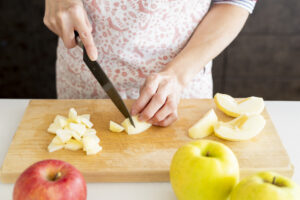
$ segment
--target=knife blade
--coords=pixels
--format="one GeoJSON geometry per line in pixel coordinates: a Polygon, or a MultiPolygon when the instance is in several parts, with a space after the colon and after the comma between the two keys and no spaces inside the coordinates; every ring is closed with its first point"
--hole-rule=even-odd
{"type": "Polygon", "coordinates": [[[75,38],[77,45],[83,49],[83,59],[85,63],[88,67],[98,82],[102,87],[106,93],[110,98],[115,105],[125,118],[129,118],[131,124],[135,127],[134,121],[133,120],[124,102],[112,83],[105,73],[100,65],[97,61],[91,61],[88,56],[85,48],[82,42],[79,37],[79,33],[75,32],[75,38]]]}

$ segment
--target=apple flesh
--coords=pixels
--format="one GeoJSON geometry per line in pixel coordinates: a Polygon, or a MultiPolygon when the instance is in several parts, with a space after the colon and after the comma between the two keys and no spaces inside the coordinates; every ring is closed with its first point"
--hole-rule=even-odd
{"type": "Polygon", "coordinates": [[[13,200],[31,200],[35,199],[60,200],[86,200],[87,196],[87,192],[86,183],[82,175],[76,168],[69,164],[63,161],[57,160],[46,160],[35,163],[24,171],[20,176],[16,182],[14,187],[13,196],[13,200]]]}
{"type": "Polygon", "coordinates": [[[228,147],[221,143],[208,140],[200,140],[198,141],[194,141],[187,144],[178,149],[173,158],[170,169],[170,181],[178,200],[224,200],[228,198],[231,191],[238,182],[239,178],[239,167],[237,159],[232,151],[228,147]]]}
{"type": "Polygon", "coordinates": [[[214,129],[215,135],[220,138],[231,141],[241,141],[248,140],[258,135],[263,129],[266,123],[264,118],[260,115],[253,115],[249,116],[247,115],[242,115],[237,118],[231,121],[224,123],[225,122],[220,122],[216,124],[215,123],[214,129]]]}
{"type": "Polygon", "coordinates": [[[237,117],[241,115],[257,115],[261,113],[263,111],[264,107],[264,102],[263,98],[257,97],[252,96],[238,101],[229,95],[225,94],[217,93],[214,97],[214,101],[217,107],[218,108],[227,115],[233,117],[237,117]]]}
{"type": "Polygon", "coordinates": [[[199,139],[208,136],[213,133],[214,129],[214,125],[218,122],[218,119],[213,109],[210,109],[198,122],[191,127],[188,131],[189,136],[194,139],[199,139]]]}
{"type": "Polygon", "coordinates": [[[241,181],[233,190],[231,195],[230,200],[300,200],[300,186],[288,178],[272,172],[261,172],[254,175],[246,178],[241,181]]]}
{"type": "Polygon", "coordinates": [[[139,121],[137,116],[133,116],[132,119],[135,125],[135,127],[131,125],[129,118],[127,118],[123,121],[121,125],[123,126],[125,130],[129,135],[138,134],[145,131],[152,126],[150,123],[139,121]]]}

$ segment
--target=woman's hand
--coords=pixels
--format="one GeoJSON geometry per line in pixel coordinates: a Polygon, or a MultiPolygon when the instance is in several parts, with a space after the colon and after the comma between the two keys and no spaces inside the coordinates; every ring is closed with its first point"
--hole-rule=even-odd
{"type": "Polygon", "coordinates": [[[84,8],[81,0],[45,0],[45,10],[44,23],[50,30],[56,34],[61,37],[64,43],[67,48],[72,48],[76,46],[74,31],[76,30],[79,34],[82,41],[86,49],[87,53],[91,60],[97,60],[97,50],[95,46],[91,32],[92,32],[92,27],[90,23],[86,12],[84,8]]]}
{"type": "Polygon", "coordinates": [[[182,89],[182,86],[179,82],[177,77],[175,73],[171,71],[164,71],[159,73],[150,75],[146,80],[143,86],[140,91],[140,96],[134,104],[132,108],[132,115],[135,115],[139,113],[139,119],[143,121],[148,121],[154,125],[161,126],[167,126],[177,120],[177,107],[179,103],[182,89]]]}

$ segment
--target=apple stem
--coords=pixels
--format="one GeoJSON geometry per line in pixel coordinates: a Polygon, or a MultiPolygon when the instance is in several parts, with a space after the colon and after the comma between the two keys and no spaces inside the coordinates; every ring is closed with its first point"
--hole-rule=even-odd
{"type": "Polygon", "coordinates": [[[53,181],[55,181],[61,177],[61,172],[57,172],[59,173],[56,173],[53,179],[53,181]]]}
{"type": "Polygon", "coordinates": [[[210,156],[210,152],[209,151],[206,153],[206,157],[209,157],[210,156]]]}
{"type": "Polygon", "coordinates": [[[274,184],[275,186],[276,176],[274,176],[272,182],[273,186],[274,184]]]}

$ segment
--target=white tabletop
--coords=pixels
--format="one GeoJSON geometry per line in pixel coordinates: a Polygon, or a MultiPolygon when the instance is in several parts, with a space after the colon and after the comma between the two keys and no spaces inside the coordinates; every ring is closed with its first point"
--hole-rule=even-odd
{"type": "MultiPolygon", "coordinates": [[[[299,144],[300,140],[300,102],[284,101],[266,101],[266,106],[277,129],[279,134],[295,168],[293,179],[300,184],[300,148],[299,144]]],[[[91,184],[88,184],[88,200],[96,200],[100,199],[111,200],[127,199],[134,200],[176,200],[175,196],[172,191],[170,183],[95,183],[91,184]]],[[[21,120],[29,100],[22,100],[0,99],[0,129],[1,133],[0,148],[0,160],[1,166],[13,136],[21,120]]],[[[12,199],[13,184],[4,184],[0,183],[0,199],[7,200],[12,199]]]]}

